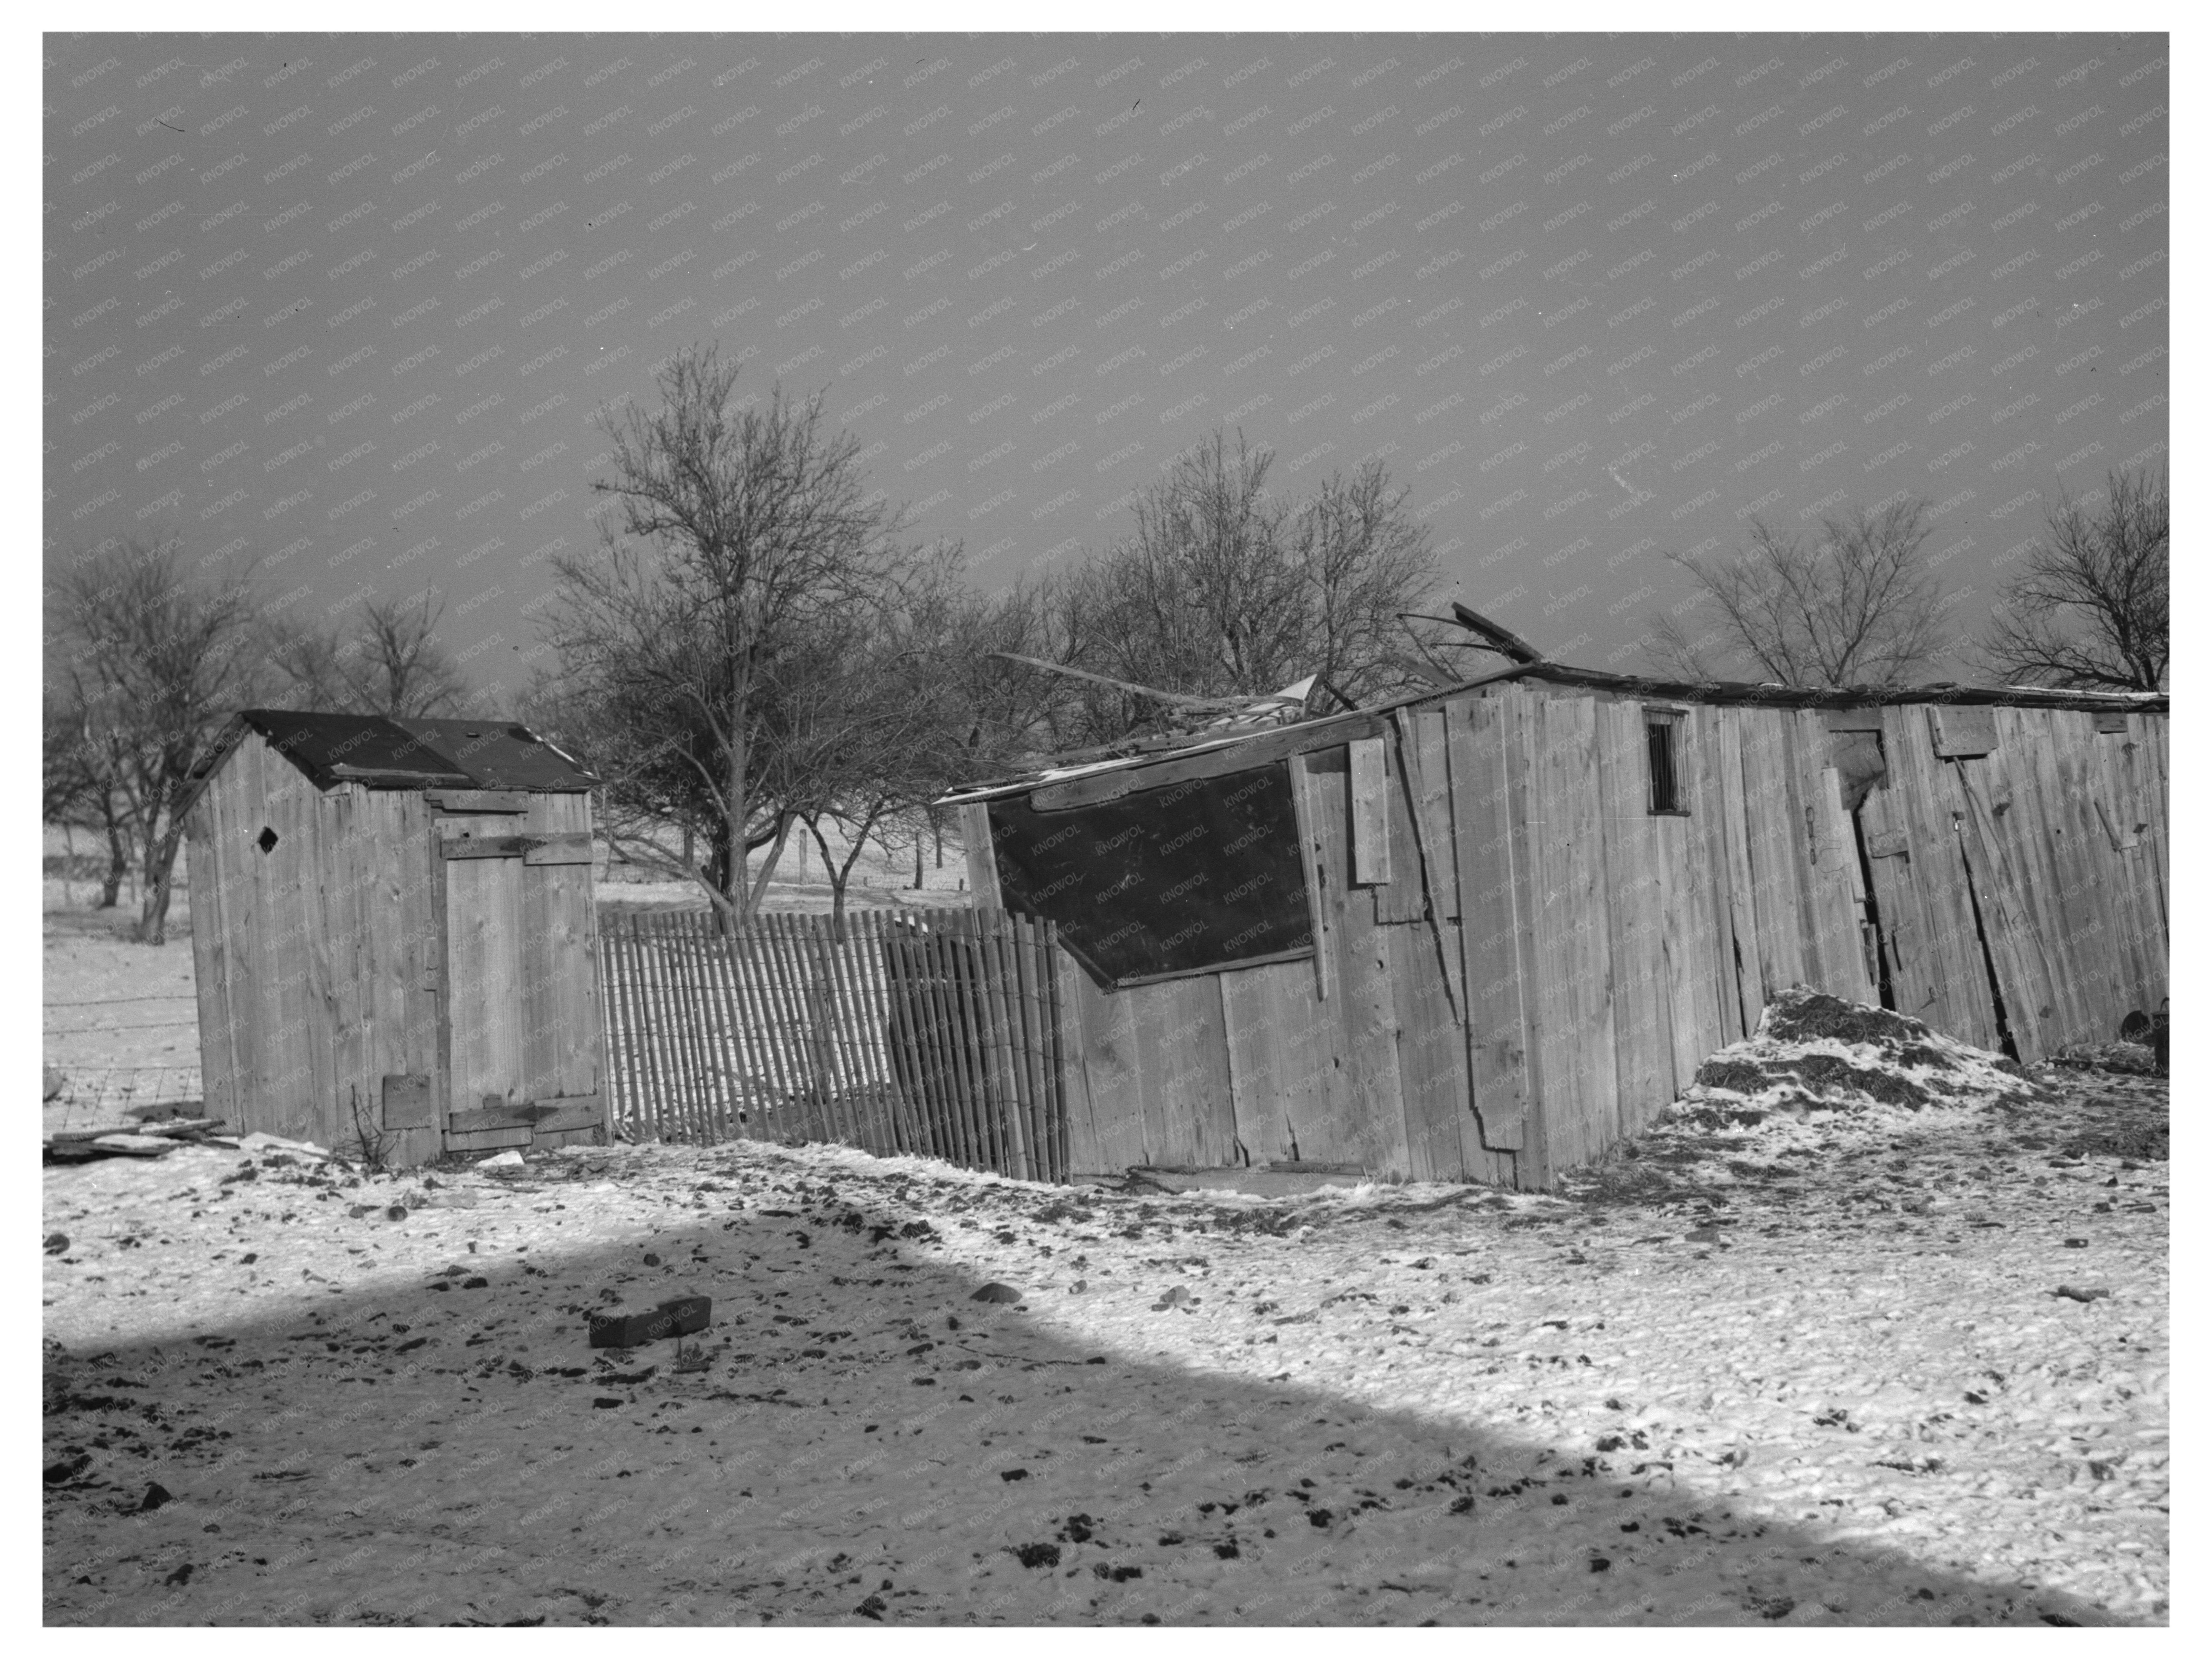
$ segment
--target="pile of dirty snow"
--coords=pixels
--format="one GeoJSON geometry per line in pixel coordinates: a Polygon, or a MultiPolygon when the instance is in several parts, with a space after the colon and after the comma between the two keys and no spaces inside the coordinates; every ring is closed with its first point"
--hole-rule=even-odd
{"type": "Polygon", "coordinates": [[[1717,1052],[1700,1066],[1685,1100],[1748,1124],[1778,1111],[1802,1118],[1814,1112],[1858,1113],[1875,1106],[1990,1108],[2033,1100],[2042,1091],[2014,1065],[1933,1030],[1917,1019],[1799,987],[1784,993],[1769,1005],[1754,1036],[1717,1052]]]}

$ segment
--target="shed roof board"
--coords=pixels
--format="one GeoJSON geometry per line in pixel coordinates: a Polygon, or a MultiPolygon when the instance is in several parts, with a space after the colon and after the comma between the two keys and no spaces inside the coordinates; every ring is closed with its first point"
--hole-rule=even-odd
{"type": "Polygon", "coordinates": [[[193,769],[189,792],[176,809],[181,817],[248,730],[258,734],[322,791],[349,781],[376,788],[456,788],[580,793],[599,782],[574,758],[520,725],[491,720],[392,720],[382,716],[293,710],[246,709],[235,715],[193,769]]]}
{"type": "Polygon", "coordinates": [[[1171,738],[1143,739],[1131,744],[1133,752],[1044,763],[1023,774],[951,792],[938,805],[976,803],[1085,776],[1141,767],[1294,732],[1312,734],[1312,741],[1299,747],[1323,747],[1340,738],[1337,727],[1364,723],[1398,708],[1438,702],[1476,687],[1510,681],[1536,681],[1614,695],[1698,704],[1784,708],[1859,708],[1906,704],[1985,705],[2151,714],[2166,714],[2170,702],[2166,693],[2077,691],[2033,686],[1970,686],[1948,683],[1889,690],[1869,687],[1832,689],[1726,682],[1693,684],[1628,676],[1545,660],[1494,670],[1450,686],[1426,688],[1369,707],[1283,726],[1276,724],[1220,734],[1200,732],[1171,738]]]}

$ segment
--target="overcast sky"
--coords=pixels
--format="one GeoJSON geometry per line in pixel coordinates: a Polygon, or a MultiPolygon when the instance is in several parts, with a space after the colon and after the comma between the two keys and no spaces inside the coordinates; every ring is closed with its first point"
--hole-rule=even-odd
{"type": "Polygon", "coordinates": [[[552,584],[548,554],[590,549],[599,405],[652,396],[654,365],[708,338],[746,361],[741,390],[815,392],[860,439],[874,483],[913,506],[919,535],[964,541],[981,585],[1070,560],[1127,532],[1131,495],[1217,425],[1274,449],[1284,492],[1380,455],[1429,526],[1454,593],[1559,657],[1626,669],[1645,614],[1684,592],[1659,554],[1737,546],[1753,513],[1788,531],[1909,492],[1938,503],[1932,556],[1975,627],[2057,488],[2095,489],[2108,465],[2164,464],[2167,432],[2167,74],[2165,36],[1079,36],[45,37],[44,522],[48,560],[107,539],[174,532],[197,554],[261,559],[270,594],[319,620],[370,594],[444,593],[447,634],[480,684],[520,681],[552,584]]]}

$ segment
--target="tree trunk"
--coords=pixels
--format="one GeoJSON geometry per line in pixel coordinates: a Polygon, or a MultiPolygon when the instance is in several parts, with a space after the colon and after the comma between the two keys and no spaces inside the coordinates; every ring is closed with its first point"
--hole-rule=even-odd
{"type": "Polygon", "coordinates": [[[112,908],[118,906],[120,890],[128,871],[131,850],[123,824],[110,808],[105,809],[106,828],[109,844],[110,863],[102,884],[101,894],[97,908],[112,908]]]}
{"type": "MultiPolygon", "coordinates": [[[[750,680],[742,651],[732,664],[729,709],[728,769],[725,800],[731,854],[724,891],[731,908],[730,923],[733,932],[741,933],[748,928],[752,915],[752,899],[748,879],[747,837],[750,801],[746,786],[748,755],[746,717],[750,680]]],[[[771,866],[777,850],[770,851],[771,866]]]]}
{"type": "Polygon", "coordinates": [[[181,837],[181,823],[173,817],[158,838],[150,838],[145,864],[141,917],[137,927],[138,941],[156,945],[166,943],[166,921],[171,902],[173,866],[181,837]]]}
{"type": "Polygon", "coordinates": [[[944,833],[942,817],[937,808],[933,806],[929,811],[930,825],[934,841],[934,852],[935,867],[940,869],[944,868],[944,833]]]}
{"type": "Polygon", "coordinates": [[[918,831],[914,848],[914,889],[918,891],[923,889],[925,878],[922,851],[922,837],[918,831]]]}

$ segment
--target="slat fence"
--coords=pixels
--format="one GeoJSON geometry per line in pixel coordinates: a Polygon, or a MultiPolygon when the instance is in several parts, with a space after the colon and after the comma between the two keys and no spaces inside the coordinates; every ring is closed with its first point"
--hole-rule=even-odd
{"type": "Polygon", "coordinates": [[[878,1153],[926,1156],[1024,1179],[1064,1182],[1069,1171],[1054,925],[990,908],[849,912],[840,928],[829,915],[761,915],[739,936],[725,938],[714,916],[702,912],[614,912],[601,920],[602,994],[614,1120],[640,1136],[704,1143],[737,1138],[841,1142],[878,1153]]]}

